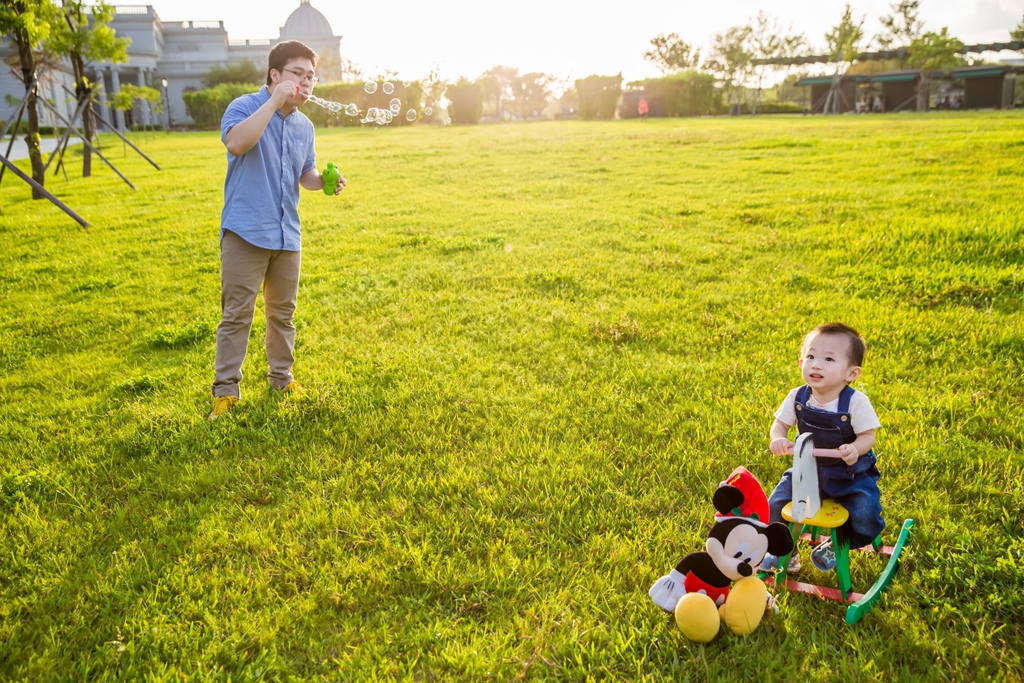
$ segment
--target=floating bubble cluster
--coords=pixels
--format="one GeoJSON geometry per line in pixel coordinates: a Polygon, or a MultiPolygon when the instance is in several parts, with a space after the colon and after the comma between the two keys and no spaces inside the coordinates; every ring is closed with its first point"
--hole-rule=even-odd
{"type": "Polygon", "coordinates": [[[379,125],[386,125],[392,122],[393,118],[393,114],[389,109],[369,108],[367,111],[366,116],[360,121],[364,123],[376,123],[379,125]]]}
{"type": "Polygon", "coordinates": [[[307,99],[312,102],[336,114],[343,110],[348,116],[356,116],[360,113],[356,104],[346,104],[325,100],[315,95],[310,94],[307,99]]]}
{"type": "MultiPolygon", "coordinates": [[[[386,125],[391,124],[395,116],[401,115],[402,101],[397,96],[390,100],[388,108],[368,107],[364,117],[358,120],[362,123],[373,123],[379,125],[386,125]]],[[[310,94],[307,99],[312,102],[335,114],[343,113],[348,116],[357,117],[361,115],[359,107],[355,103],[346,104],[335,102],[310,94]]],[[[378,83],[374,81],[366,81],[364,85],[364,91],[371,95],[377,93],[378,83]]],[[[411,123],[416,121],[419,117],[419,113],[413,108],[409,108],[405,114],[406,120],[411,123]]],[[[396,86],[391,82],[385,82],[380,86],[384,94],[392,94],[396,86]]],[[[433,107],[427,106],[422,111],[423,116],[428,117],[433,115],[433,107]]],[[[447,119],[443,122],[447,125],[451,123],[451,119],[447,119]]],[[[403,82],[405,86],[409,87],[409,82],[403,82]]]]}

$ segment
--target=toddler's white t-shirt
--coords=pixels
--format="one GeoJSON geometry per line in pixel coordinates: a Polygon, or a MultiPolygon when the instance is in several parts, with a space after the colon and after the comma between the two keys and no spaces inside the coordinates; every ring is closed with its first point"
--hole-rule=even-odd
{"type": "MultiPolygon", "coordinates": [[[[881,428],[881,424],[867,396],[855,389],[849,405],[851,425],[855,434],[861,434],[869,430],[881,428]]],[[[788,426],[794,426],[797,422],[795,406],[796,395],[801,387],[797,387],[790,392],[774,415],[776,419],[788,426]]],[[[838,412],[839,397],[821,406],[811,393],[806,404],[813,408],[832,413],[838,412]]]]}

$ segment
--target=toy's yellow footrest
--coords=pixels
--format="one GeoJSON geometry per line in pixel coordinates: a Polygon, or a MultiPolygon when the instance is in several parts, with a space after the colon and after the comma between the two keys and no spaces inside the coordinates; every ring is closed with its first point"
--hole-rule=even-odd
{"type": "MultiPolygon", "coordinates": [[[[831,499],[823,499],[819,510],[813,517],[805,518],[802,523],[809,526],[814,526],[822,528],[836,528],[841,526],[849,519],[849,514],[845,507],[831,499]]],[[[792,521],[792,501],[786,505],[782,511],[783,518],[787,521],[792,521]]]]}

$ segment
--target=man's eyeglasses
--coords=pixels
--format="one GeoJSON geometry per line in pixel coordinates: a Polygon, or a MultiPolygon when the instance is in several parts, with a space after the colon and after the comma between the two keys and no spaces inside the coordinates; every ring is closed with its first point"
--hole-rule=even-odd
{"type": "Polygon", "coordinates": [[[309,81],[312,85],[316,85],[319,81],[319,80],[315,75],[291,69],[282,69],[282,71],[286,71],[301,78],[301,79],[309,81]]]}

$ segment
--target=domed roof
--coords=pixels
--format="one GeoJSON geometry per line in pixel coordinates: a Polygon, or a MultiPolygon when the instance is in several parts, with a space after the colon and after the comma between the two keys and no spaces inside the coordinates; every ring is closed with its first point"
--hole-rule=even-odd
{"type": "Polygon", "coordinates": [[[317,37],[333,37],[333,32],[329,23],[322,13],[310,5],[310,0],[300,0],[300,6],[291,13],[280,31],[280,39],[295,39],[302,40],[317,37]]]}

